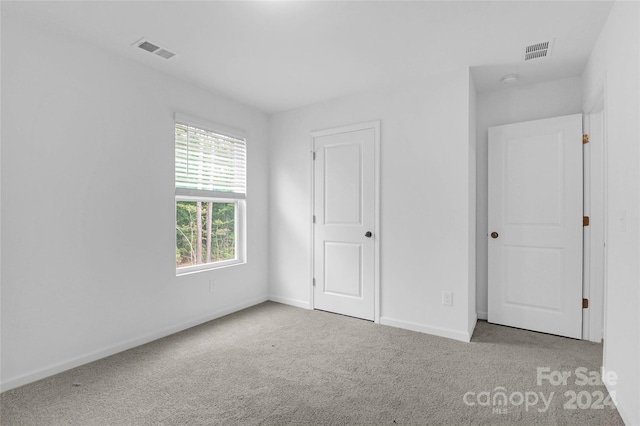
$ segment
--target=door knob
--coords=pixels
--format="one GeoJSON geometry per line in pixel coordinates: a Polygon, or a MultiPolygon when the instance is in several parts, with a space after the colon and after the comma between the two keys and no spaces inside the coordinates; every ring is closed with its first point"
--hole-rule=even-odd
{"type": "Polygon", "coordinates": [[[498,238],[499,234],[497,232],[493,232],[489,235],[491,235],[491,237],[495,239],[498,238]]]}
{"type": "Polygon", "coordinates": [[[365,237],[369,238],[372,237],[372,232],[368,231],[365,233],[365,237]]]}

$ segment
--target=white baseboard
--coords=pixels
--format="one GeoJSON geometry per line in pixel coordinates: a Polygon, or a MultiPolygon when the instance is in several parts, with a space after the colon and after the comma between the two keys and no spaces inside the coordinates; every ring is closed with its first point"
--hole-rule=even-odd
{"type": "Polygon", "coordinates": [[[264,302],[268,300],[268,296],[263,296],[237,305],[222,309],[214,313],[159,330],[155,332],[136,338],[93,352],[65,361],[45,367],[41,369],[6,380],[0,383],[0,393],[38,380],[39,380],[62,372],[118,353],[153,341],[204,323],[250,307],[264,302]]]}
{"type": "Polygon", "coordinates": [[[478,311],[477,314],[477,318],[480,320],[487,320],[488,318],[488,312],[480,311],[478,311]]]}
{"type": "Polygon", "coordinates": [[[438,336],[452,339],[465,342],[469,342],[471,337],[470,333],[444,328],[424,325],[422,324],[385,317],[380,317],[380,324],[391,326],[438,336]]]}
{"type": "Polygon", "coordinates": [[[283,297],[272,295],[270,295],[268,299],[269,300],[275,302],[293,306],[305,309],[311,309],[310,303],[308,302],[302,301],[300,300],[283,297]]]}

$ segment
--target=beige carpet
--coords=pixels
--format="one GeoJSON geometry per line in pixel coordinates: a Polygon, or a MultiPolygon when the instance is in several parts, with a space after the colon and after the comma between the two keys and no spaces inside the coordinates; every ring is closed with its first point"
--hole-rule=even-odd
{"type": "Polygon", "coordinates": [[[160,340],[4,393],[0,397],[1,425],[285,425],[333,425],[522,424],[621,425],[622,421],[616,410],[596,403],[600,395],[607,396],[604,386],[576,384],[575,368],[598,371],[602,355],[601,345],[479,322],[471,343],[464,343],[318,311],[310,311],[268,302],[160,340]],[[554,371],[572,371],[565,384],[551,385],[548,379],[537,385],[537,367],[548,368],[552,377],[554,371]],[[503,388],[507,397],[506,406],[498,404],[503,388]],[[572,403],[572,390],[578,398],[572,403]],[[547,410],[543,401],[550,401],[547,410]]]}

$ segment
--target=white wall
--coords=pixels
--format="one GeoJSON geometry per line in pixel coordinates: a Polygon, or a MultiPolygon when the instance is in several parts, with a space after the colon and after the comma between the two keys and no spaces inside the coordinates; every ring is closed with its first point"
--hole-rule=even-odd
{"type": "Polygon", "coordinates": [[[614,371],[619,377],[617,384],[608,386],[609,390],[615,393],[620,414],[628,425],[640,425],[640,316],[638,307],[640,303],[640,275],[639,271],[640,247],[639,209],[640,189],[640,52],[640,4],[636,2],[616,2],[593,50],[583,76],[584,86],[584,109],[588,110],[604,88],[605,92],[606,152],[608,166],[607,181],[608,200],[606,204],[608,219],[606,224],[607,244],[607,285],[605,297],[604,364],[606,371],[614,371]]]}
{"type": "Polygon", "coordinates": [[[271,257],[270,291],[271,299],[309,308],[311,263],[310,252],[310,188],[311,182],[310,131],[381,119],[381,323],[465,340],[469,339],[469,301],[470,211],[469,136],[469,74],[467,68],[450,74],[428,77],[421,83],[374,91],[274,115],[271,120],[270,181],[270,243],[271,257]],[[441,301],[442,290],[453,291],[453,307],[442,307],[441,301]]]}
{"type": "Polygon", "coordinates": [[[268,181],[267,152],[268,120],[266,115],[63,35],[30,29],[28,23],[3,20],[2,25],[2,349],[2,387],[7,389],[110,354],[215,317],[266,300],[268,290],[268,181]],[[248,264],[176,278],[175,274],[174,218],[173,115],[176,110],[248,132],[248,264]],[[209,293],[208,280],[216,280],[215,293],[209,293]]]}
{"type": "Polygon", "coordinates": [[[487,199],[488,177],[488,127],[578,113],[582,112],[582,81],[580,77],[569,78],[526,86],[516,86],[497,91],[485,92],[478,93],[477,100],[477,224],[476,235],[477,265],[476,277],[477,283],[477,306],[478,318],[487,319],[487,303],[488,232],[487,199]]]}

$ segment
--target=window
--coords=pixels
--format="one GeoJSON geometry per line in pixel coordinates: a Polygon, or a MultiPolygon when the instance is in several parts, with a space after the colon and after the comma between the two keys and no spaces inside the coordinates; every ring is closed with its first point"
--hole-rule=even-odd
{"type": "Polygon", "coordinates": [[[203,201],[187,201],[176,199],[176,267],[180,268],[202,264],[206,264],[225,261],[236,260],[236,229],[235,225],[236,209],[235,202],[218,202],[209,200],[203,201]]]}
{"type": "Polygon", "coordinates": [[[246,187],[246,139],[236,131],[224,131],[218,126],[205,124],[176,114],[175,130],[175,187],[176,209],[176,262],[177,274],[185,273],[225,266],[244,262],[244,234],[246,187]]]}

